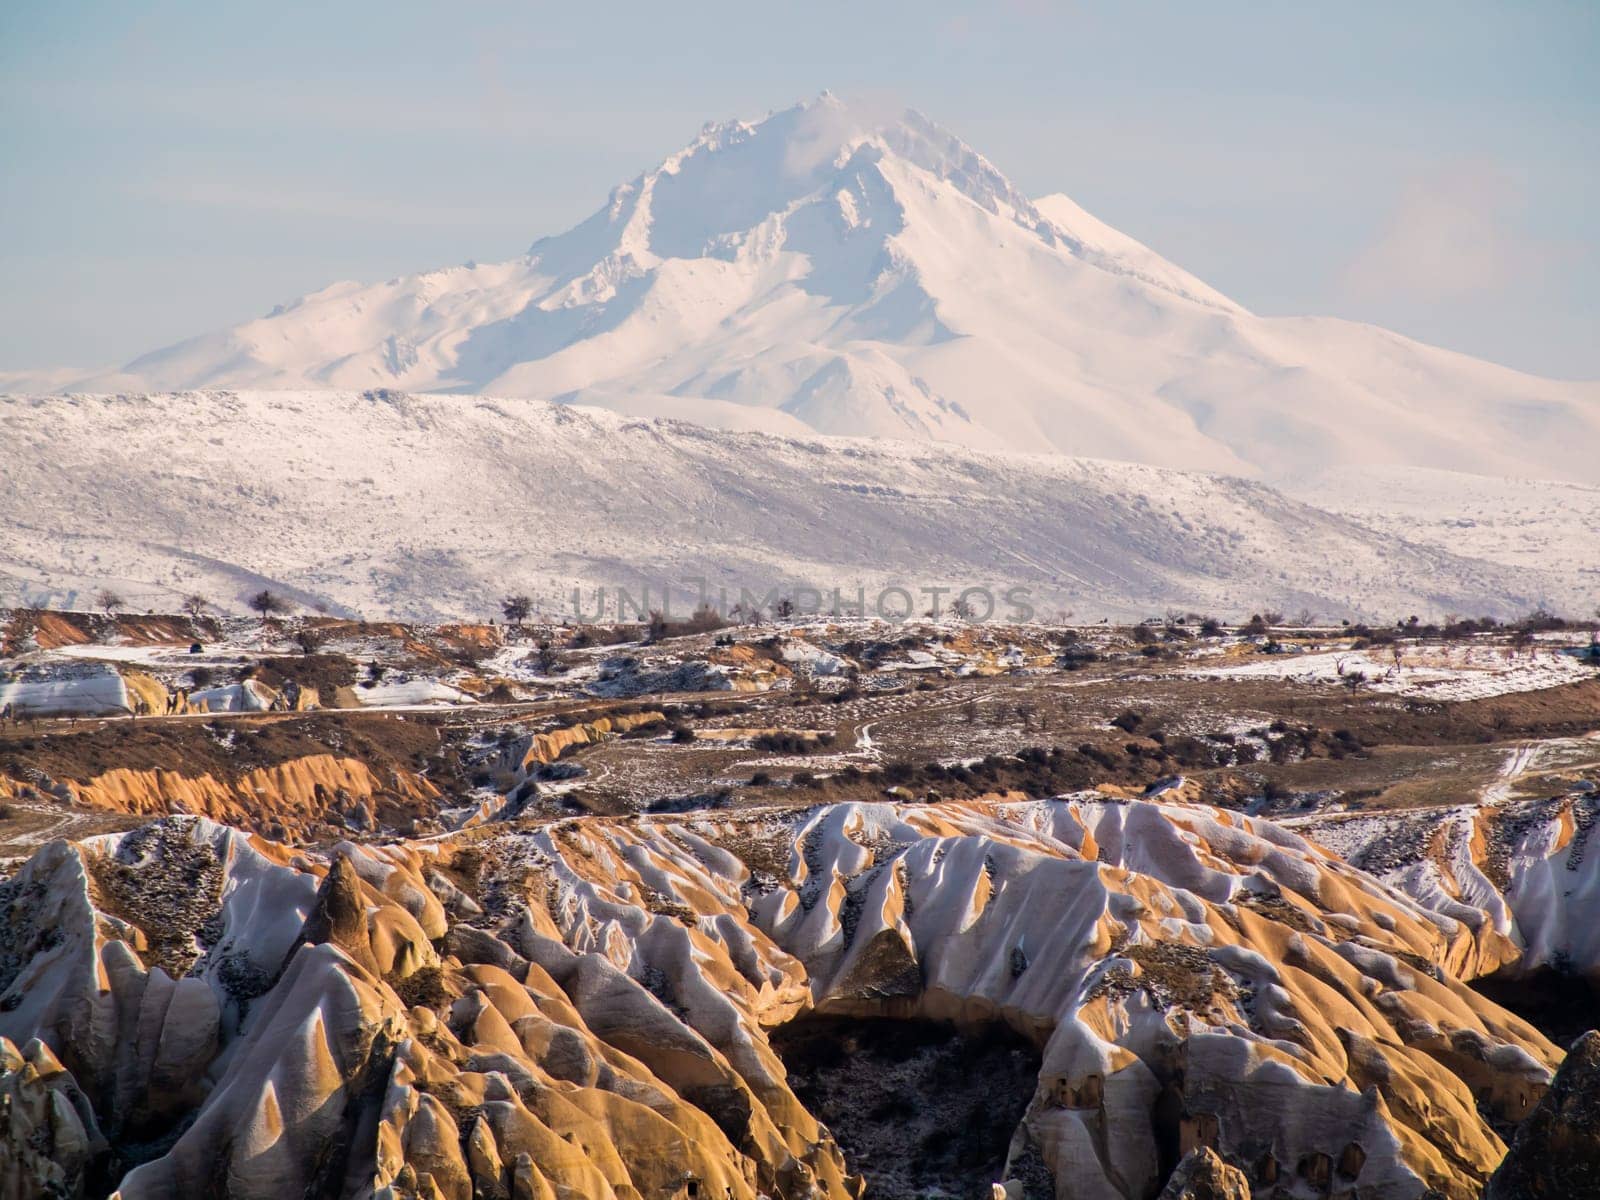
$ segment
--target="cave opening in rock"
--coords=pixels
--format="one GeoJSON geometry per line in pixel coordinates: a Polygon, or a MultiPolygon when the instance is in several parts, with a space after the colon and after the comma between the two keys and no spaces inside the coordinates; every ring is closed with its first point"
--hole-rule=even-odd
{"type": "Polygon", "coordinates": [[[852,1171],[865,1177],[872,1200],[919,1200],[924,1197],[987,1195],[986,1186],[1000,1180],[1011,1139],[1034,1094],[1041,1060],[1035,1045],[998,1022],[974,1030],[922,1019],[806,1017],[778,1029],[771,1038],[798,1099],[833,1133],[852,1171]]]}
{"type": "Polygon", "coordinates": [[[1600,989],[1576,974],[1548,967],[1521,975],[1503,972],[1473,980],[1470,985],[1476,992],[1525,1020],[1561,1048],[1566,1049],[1583,1033],[1600,1023],[1600,989]]]}

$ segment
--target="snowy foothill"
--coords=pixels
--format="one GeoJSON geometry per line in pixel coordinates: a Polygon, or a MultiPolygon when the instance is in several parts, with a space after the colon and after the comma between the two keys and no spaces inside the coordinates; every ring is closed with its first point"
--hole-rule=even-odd
{"type": "Polygon", "coordinates": [[[405,620],[485,620],[507,594],[530,593],[548,614],[591,619],[602,591],[613,620],[620,592],[687,617],[702,592],[838,595],[843,615],[897,615],[976,587],[974,606],[1020,624],[1073,611],[1081,619],[1142,619],[1169,607],[1239,619],[1263,607],[1387,621],[1402,613],[1485,612],[1502,618],[1529,612],[1572,564],[1507,567],[1423,546],[1308,506],[1254,481],[1128,463],[965,449],[948,444],[734,433],[541,401],[388,393],[263,392],[0,398],[0,442],[17,450],[8,468],[28,511],[0,509],[0,601],[78,608],[109,583],[138,608],[172,612],[189,592],[243,598],[268,582],[302,607],[405,620]],[[176,438],[185,469],[169,470],[176,438]]]}
{"type": "Polygon", "coordinates": [[[1290,488],[1295,496],[1325,510],[1345,515],[1386,534],[1521,570],[1547,571],[1552,563],[1567,566],[1544,599],[1545,608],[1590,617],[1600,599],[1600,484],[1484,475],[1416,468],[1357,465],[1316,471],[1290,488]]]}

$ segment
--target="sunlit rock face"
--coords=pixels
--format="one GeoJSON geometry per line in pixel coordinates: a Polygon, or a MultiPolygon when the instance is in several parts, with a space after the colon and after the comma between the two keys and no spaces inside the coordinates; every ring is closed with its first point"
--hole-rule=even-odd
{"type": "Polygon", "coordinates": [[[1300,831],[1338,850],[1343,857],[1433,909],[1453,916],[1472,926],[1487,926],[1511,938],[1521,951],[1514,973],[1527,974],[1544,967],[1585,979],[1600,994],[1600,819],[1600,795],[1588,791],[1541,799],[1404,812],[1327,816],[1303,822],[1300,831]]]}
{"type": "Polygon", "coordinates": [[[1219,1160],[1262,1194],[1477,1197],[1506,1152],[1499,1134],[1538,1106],[1562,1052],[1461,981],[1517,959],[1504,934],[1427,908],[1274,825],[1214,809],[1083,796],[1044,801],[882,804],[489,826],[435,839],[297,852],[204,820],[172,818],[131,833],[43,847],[0,891],[0,1033],[9,1108],[0,1195],[25,1195],[46,1177],[62,1194],[471,1197],[829,1199],[978,1184],[1015,1196],[1146,1198],[1219,1160]],[[897,1029],[877,1077],[841,1069],[827,1042],[860,1047],[883,1028],[897,1029]],[[896,1119],[919,1130],[918,1143],[889,1152],[880,1126],[896,1119]]]}

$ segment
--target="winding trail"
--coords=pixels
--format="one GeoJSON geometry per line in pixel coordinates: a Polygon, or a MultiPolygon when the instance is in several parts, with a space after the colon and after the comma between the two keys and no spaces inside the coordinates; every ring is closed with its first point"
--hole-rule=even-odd
{"type": "Polygon", "coordinates": [[[1513,788],[1517,780],[1526,773],[1540,756],[1540,744],[1533,742],[1526,742],[1514,747],[1507,753],[1507,757],[1493,783],[1483,790],[1480,803],[1491,805],[1503,804],[1511,798],[1513,788]]]}
{"type": "Polygon", "coordinates": [[[860,725],[856,732],[855,749],[874,759],[881,757],[881,753],[871,735],[871,727],[876,722],[869,721],[860,725]]]}

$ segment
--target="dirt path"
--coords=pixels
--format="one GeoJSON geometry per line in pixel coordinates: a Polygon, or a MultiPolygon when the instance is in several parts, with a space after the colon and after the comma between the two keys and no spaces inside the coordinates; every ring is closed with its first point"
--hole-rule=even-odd
{"type": "Polygon", "coordinates": [[[869,721],[861,723],[856,731],[855,742],[855,748],[867,756],[875,759],[882,756],[871,735],[871,729],[874,722],[869,721]]]}
{"type": "Polygon", "coordinates": [[[1539,743],[1525,742],[1511,748],[1507,753],[1506,759],[1494,781],[1482,791],[1480,799],[1485,805],[1498,805],[1510,800],[1515,783],[1528,771],[1540,756],[1542,748],[1539,743]]]}
{"type": "Polygon", "coordinates": [[[56,839],[80,840],[85,837],[115,831],[139,823],[118,814],[84,810],[66,811],[13,806],[13,816],[0,822],[0,880],[17,868],[42,846],[56,839]]]}

